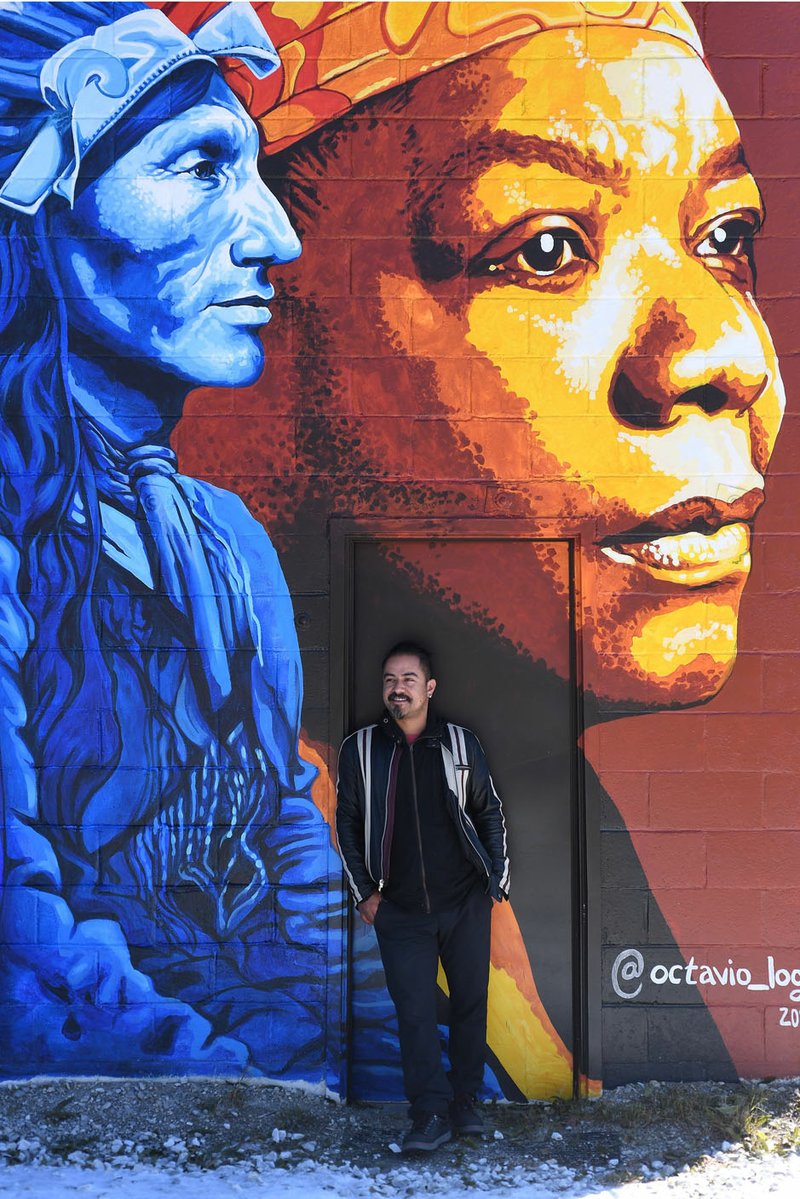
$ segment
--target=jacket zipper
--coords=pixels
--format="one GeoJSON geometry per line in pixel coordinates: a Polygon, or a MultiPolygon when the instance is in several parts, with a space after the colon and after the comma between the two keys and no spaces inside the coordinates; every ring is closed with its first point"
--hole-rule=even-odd
{"type": "Polygon", "coordinates": [[[421,878],[424,897],[426,914],[430,914],[431,909],[428,891],[422,844],[420,819],[419,815],[413,745],[409,745],[412,787],[412,793],[417,839],[420,858],[421,878]]]}
{"type": "Polygon", "coordinates": [[[389,771],[384,806],[384,822],[383,831],[380,843],[380,879],[378,889],[382,891],[389,874],[389,857],[386,851],[386,841],[391,816],[392,826],[394,821],[395,798],[394,791],[396,787],[396,762],[400,756],[396,745],[392,750],[389,766],[389,771]]]}

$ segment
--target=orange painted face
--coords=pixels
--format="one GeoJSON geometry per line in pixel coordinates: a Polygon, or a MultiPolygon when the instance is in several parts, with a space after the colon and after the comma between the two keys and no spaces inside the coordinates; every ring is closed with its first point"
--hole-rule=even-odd
{"type": "Polygon", "coordinates": [[[506,462],[521,421],[529,428],[530,478],[555,481],[546,515],[580,538],[587,682],[610,700],[693,702],[713,692],[727,675],[735,653],[739,602],[750,566],[750,523],[763,497],[763,477],[785,404],[774,349],[753,299],[752,239],[762,219],[760,194],[744,162],[735,122],[704,64],[679,43],[628,29],[590,30],[588,47],[571,32],[545,32],[483,62],[486,94],[498,100],[467,155],[473,168],[443,190],[442,216],[457,202],[467,219],[469,290],[459,302],[445,301],[420,279],[384,274],[383,291],[390,308],[399,293],[411,307],[412,349],[437,360],[439,395],[445,406],[463,417],[463,355],[472,358],[472,412],[481,416],[482,459],[489,468],[506,462]]]}
{"type": "MultiPolygon", "coordinates": [[[[469,443],[475,478],[492,479],[521,496],[544,534],[578,537],[585,677],[588,688],[611,704],[694,703],[714,693],[728,673],[735,657],[739,603],[750,567],[751,522],[763,498],[763,479],[785,404],[774,348],[753,300],[752,240],[763,217],[759,191],[744,162],[735,121],[706,67],[687,47],[669,38],[628,28],[591,28],[586,34],[554,30],[516,41],[449,72],[448,120],[420,120],[434,77],[420,81],[412,108],[387,117],[388,140],[412,162],[413,184],[381,179],[374,162],[367,168],[370,203],[338,210],[350,228],[361,288],[378,297],[378,318],[370,305],[333,315],[325,334],[352,365],[351,391],[375,412],[445,416],[469,443]],[[424,401],[403,373],[402,360],[428,364],[424,401]],[[393,212],[405,213],[418,243],[395,236],[393,212]],[[374,237],[369,282],[362,266],[374,237]],[[387,370],[376,369],[376,354],[387,356],[387,370]]],[[[440,442],[419,437],[412,467],[418,479],[464,478],[462,441],[457,475],[442,469],[440,442]]],[[[352,135],[353,163],[367,169],[365,124],[352,135]]],[[[331,242],[306,240],[305,267],[331,242]]],[[[330,239],[334,225],[306,231],[330,239]]]]}

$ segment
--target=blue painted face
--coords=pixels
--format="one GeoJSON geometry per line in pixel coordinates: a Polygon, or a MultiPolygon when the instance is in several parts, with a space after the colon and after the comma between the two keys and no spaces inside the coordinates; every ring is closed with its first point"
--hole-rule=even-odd
{"type": "Polygon", "coordinates": [[[265,360],[259,332],[270,319],[268,304],[274,293],[266,275],[271,264],[288,262],[300,254],[300,243],[283,210],[259,176],[257,168],[258,136],[256,127],[222,79],[215,75],[201,100],[181,114],[153,128],[78,197],[73,210],[58,209],[49,224],[51,253],[66,306],[69,327],[102,358],[136,359],[192,386],[230,386],[251,384],[260,374],[265,360]]]}

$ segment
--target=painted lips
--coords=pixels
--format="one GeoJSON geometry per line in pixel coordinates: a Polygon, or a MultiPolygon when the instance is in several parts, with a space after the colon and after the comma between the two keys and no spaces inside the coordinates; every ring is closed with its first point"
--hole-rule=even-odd
{"type": "Polygon", "coordinates": [[[648,541],[627,543],[621,541],[615,546],[602,546],[603,553],[616,562],[640,565],[655,578],[689,586],[700,586],[710,584],[737,573],[748,573],[751,565],[749,526],[744,521],[725,525],[710,534],[694,531],[663,535],[648,541]]]}
{"type": "Polygon", "coordinates": [[[212,307],[230,313],[231,317],[236,323],[260,325],[268,323],[271,319],[271,313],[268,306],[275,293],[266,296],[252,294],[216,302],[212,307]]]}
{"type": "Polygon", "coordinates": [[[260,307],[267,307],[269,303],[274,297],[275,293],[273,288],[269,287],[265,293],[249,293],[236,296],[225,300],[217,301],[215,306],[222,307],[237,307],[241,306],[260,307]]]}
{"type": "Polygon", "coordinates": [[[751,522],[763,500],[763,491],[757,486],[730,503],[699,497],[675,504],[641,525],[607,538],[601,544],[602,552],[613,561],[643,569],[655,579],[689,587],[709,585],[738,574],[747,574],[751,566],[751,522]]]}

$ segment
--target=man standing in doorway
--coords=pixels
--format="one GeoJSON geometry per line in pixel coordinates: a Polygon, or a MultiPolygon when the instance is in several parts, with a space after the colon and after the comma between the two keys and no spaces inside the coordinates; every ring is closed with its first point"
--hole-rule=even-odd
{"type": "Polygon", "coordinates": [[[474,1105],[484,1070],[492,902],[508,898],[509,875],[504,817],[480,742],[470,730],[438,720],[430,706],[436,684],[427,650],[410,642],[395,644],[383,661],[382,686],[385,711],[379,723],[362,728],[345,740],[340,751],[336,824],[339,848],[361,920],[375,926],[389,993],[397,1011],[403,1077],[413,1125],[403,1139],[403,1152],[433,1150],[451,1139],[451,1133],[479,1134],[484,1124],[474,1105]],[[443,1069],[437,1017],[437,970],[441,959],[450,992],[449,1076],[443,1069]]]}

